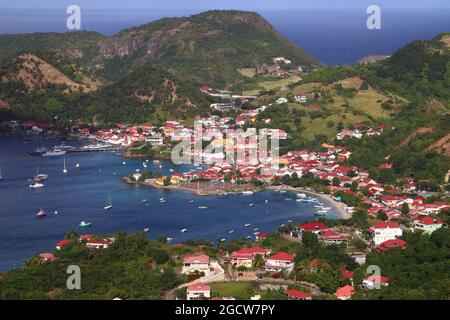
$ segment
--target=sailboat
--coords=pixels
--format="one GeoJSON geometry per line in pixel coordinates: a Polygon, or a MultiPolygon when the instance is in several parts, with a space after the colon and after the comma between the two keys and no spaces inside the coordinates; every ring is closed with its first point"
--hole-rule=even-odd
{"type": "Polygon", "coordinates": [[[48,174],[41,174],[39,173],[39,169],[37,166],[36,171],[36,176],[34,177],[34,181],[36,182],[40,182],[45,180],[48,179],[48,174]]]}
{"type": "Polygon", "coordinates": [[[112,203],[110,195],[109,198],[109,204],[107,204],[104,208],[105,210],[109,210],[112,209],[112,203]]]}
{"type": "Polygon", "coordinates": [[[64,165],[63,172],[65,175],[68,171],[66,167],[66,162],[65,153],[64,155],[64,165]]]}

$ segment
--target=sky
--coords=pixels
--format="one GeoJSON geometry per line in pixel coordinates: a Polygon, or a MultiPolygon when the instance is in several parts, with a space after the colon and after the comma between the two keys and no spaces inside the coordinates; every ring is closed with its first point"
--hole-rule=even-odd
{"type": "Polygon", "coordinates": [[[287,9],[291,10],[308,9],[337,9],[366,8],[370,5],[375,4],[385,8],[415,9],[422,8],[450,8],[450,0],[342,0],[165,0],[161,1],[149,0],[124,0],[120,1],[108,0],[16,0],[2,0],[0,3],[0,10],[5,9],[55,9],[66,8],[68,5],[75,4],[85,9],[92,10],[177,10],[231,9],[252,10],[262,10],[287,9]]]}

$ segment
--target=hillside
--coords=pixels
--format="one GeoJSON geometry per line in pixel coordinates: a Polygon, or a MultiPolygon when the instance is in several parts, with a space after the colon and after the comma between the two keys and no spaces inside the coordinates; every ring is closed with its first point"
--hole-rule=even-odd
{"type": "Polygon", "coordinates": [[[249,80],[238,72],[238,69],[265,63],[271,63],[274,57],[282,55],[290,59],[293,65],[302,65],[306,68],[321,66],[320,62],[287,40],[279,33],[262,17],[256,13],[239,11],[209,11],[196,15],[178,18],[166,18],[144,25],[123,30],[110,38],[94,32],[38,33],[0,36],[0,63],[8,60],[23,52],[42,50],[56,52],[73,58],[95,71],[97,75],[107,80],[117,80],[136,67],[149,63],[156,64],[181,77],[186,77],[197,84],[206,84],[217,87],[234,85],[249,80]]]}

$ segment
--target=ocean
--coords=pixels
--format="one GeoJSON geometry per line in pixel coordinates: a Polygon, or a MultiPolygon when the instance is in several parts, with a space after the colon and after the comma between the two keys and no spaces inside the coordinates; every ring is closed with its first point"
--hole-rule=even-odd
{"type": "MultiPolygon", "coordinates": [[[[417,39],[428,40],[442,32],[450,32],[450,9],[438,9],[381,9],[381,30],[370,30],[365,26],[368,15],[364,6],[357,10],[286,10],[258,11],[282,34],[294,43],[322,61],[329,65],[348,64],[354,64],[360,59],[366,56],[375,54],[390,55],[409,42],[417,39]]],[[[82,10],[82,28],[87,30],[94,31],[109,35],[116,33],[122,29],[147,23],[167,16],[186,16],[200,12],[199,10],[167,11],[126,10],[120,11],[108,11],[82,10]]],[[[65,32],[67,15],[64,8],[58,11],[52,10],[0,10],[0,33],[46,32],[50,31],[65,32]]]]}
{"type": "MultiPolygon", "coordinates": [[[[83,153],[71,153],[66,156],[68,174],[63,174],[63,157],[34,157],[27,154],[38,146],[51,146],[60,144],[61,140],[45,140],[35,137],[25,145],[21,137],[10,137],[0,136],[0,162],[4,179],[0,181],[0,272],[20,266],[27,259],[36,254],[53,250],[56,242],[62,239],[68,231],[74,230],[82,234],[91,233],[97,234],[114,233],[119,231],[142,232],[145,227],[150,229],[148,236],[153,239],[160,235],[172,238],[171,244],[191,239],[206,239],[216,242],[224,238],[228,240],[239,237],[251,236],[254,240],[254,228],[258,228],[260,232],[274,232],[281,224],[287,224],[289,219],[295,222],[315,219],[313,204],[296,202],[294,194],[267,191],[248,195],[234,195],[201,197],[185,191],[153,189],[148,187],[125,184],[121,178],[138,169],[143,170],[143,161],[124,159],[121,154],[109,152],[83,153]],[[49,179],[44,182],[45,187],[37,190],[30,189],[28,180],[36,174],[36,167],[42,173],[49,173],[49,179]],[[39,220],[34,216],[42,208],[48,213],[47,217],[39,220]],[[77,226],[84,220],[91,222],[93,227],[81,229],[77,226]],[[109,211],[103,210],[110,196],[114,207],[109,211]],[[165,198],[166,203],[160,203],[159,198],[165,198]],[[199,209],[198,206],[207,206],[207,209],[199,209]],[[142,202],[143,198],[147,200],[147,206],[142,202]],[[184,228],[189,230],[185,233],[180,232],[184,228]],[[256,204],[249,208],[250,203],[256,204]],[[80,167],[75,167],[78,162],[80,167]]],[[[188,165],[176,166],[169,161],[161,161],[162,168],[150,161],[148,169],[170,175],[170,169],[180,172],[189,171],[192,167],[188,165]]],[[[330,211],[328,217],[333,218],[337,214],[330,211]]],[[[71,146],[77,143],[67,142],[71,146]]]]}

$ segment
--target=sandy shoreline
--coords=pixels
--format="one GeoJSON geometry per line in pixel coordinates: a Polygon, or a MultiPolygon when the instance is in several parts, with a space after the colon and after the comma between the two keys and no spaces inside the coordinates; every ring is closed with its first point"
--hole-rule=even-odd
{"type": "Polygon", "coordinates": [[[331,204],[336,210],[340,219],[349,219],[353,216],[349,212],[348,214],[347,205],[341,202],[335,201],[331,195],[318,193],[314,191],[308,190],[310,189],[299,188],[288,186],[271,186],[266,189],[275,191],[284,190],[289,192],[304,193],[307,195],[322,199],[331,204]]]}

